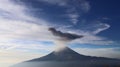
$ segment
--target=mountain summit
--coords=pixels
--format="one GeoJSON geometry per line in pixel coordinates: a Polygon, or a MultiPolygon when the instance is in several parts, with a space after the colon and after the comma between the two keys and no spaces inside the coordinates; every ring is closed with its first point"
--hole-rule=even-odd
{"type": "Polygon", "coordinates": [[[120,67],[120,60],[107,58],[99,57],[94,57],[82,55],[78,53],[67,47],[65,47],[65,48],[61,50],[56,52],[57,51],[54,51],[51,53],[45,56],[31,60],[24,62],[20,64],[17,64],[17,66],[15,64],[15,67],[116,67],[120,67]]]}

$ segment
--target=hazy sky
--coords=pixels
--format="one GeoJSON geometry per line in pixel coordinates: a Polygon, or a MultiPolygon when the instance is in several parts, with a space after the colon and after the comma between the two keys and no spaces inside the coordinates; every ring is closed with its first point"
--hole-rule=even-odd
{"type": "Polygon", "coordinates": [[[67,45],[79,53],[86,55],[97,56],[107,57],[114,58],[120,58],[120,35],[119,37],[120,31],[120,10],[119,5],[120,7],[120,1],[118,0],[68,0],[0,0],[0,66],[5,67],[9,66],[13,64],[27,60],[45,55],[53,51],[56,47],[54,43],[55,43],[58,38],[51,33],[48,29],[48,28],[52,27],[65,33],[71,33],[80,35],[84,35],[84,37],[83,38],[72,41],[67,45]]]}

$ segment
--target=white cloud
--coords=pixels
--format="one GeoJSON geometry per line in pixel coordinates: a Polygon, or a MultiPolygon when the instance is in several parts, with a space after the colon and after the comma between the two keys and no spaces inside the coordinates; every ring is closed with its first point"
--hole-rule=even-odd
{"type": "Polygon", "coordinates": [[[81,17],[79,16],[85,12],[88,12],[90,9],[90,5],[88,1],[84,0],[69,0],[71,1],[67,0],[38,0],[41,1],[46,2],[52,5],[55,5],[60,6],[64,8],[66,8],[66,13],[63,15],[67,15],[68,18],[69,16],[70,21],[74,24],[76,24],[78,22],[78,18],[81,17]]]}
{"type": "MultiPolygon", "coordinates": [[[[22,48],[26,49],[30,49],[29,50],[34,48],[35,49],[40,49],[41,47],[41,51],[43,49],[44,51],[47,47],[47,50],[50,46],[48,47],[44,45],[45,46],[41,45],[40,47],[40,44],[37,44],[37,45],[33,43],[33,44],[26,45],[22,44],[20,44],[16,42],[15,43],[11,41],[18,39],[19,40],[37,41],[52,41],[52,42],[57,39],[57,38],[52,35],[51,32],[48,31],[48,27],[46,26],[39,25],[37,24],[24,22],[14,21],[7,21],[3,20],[5,21],[0,21],[1,22],[0,25],[0,49],[3,49],[8,50],[17,48],[24,49],[22,48]]],[[[52,49],[52,46],[51,47],[52,49]]]]}
{"type": "Polygon", "coordinates": [[[26,18],[26,19],[30,18],[23,14],[25,13],[23,12],[25,9],[23,6],[17,5],[16,4],[11,1],[13,0],[0,0],[0,9],[2,16],[2,17],[14,19],[21,19],[26,18]]]}
{"type": "Polygon", "coordinates": [[[120,52],[115,50],[118,48],[98,48],[94,49],[88,48],[74,48],[74,50],[81,54],[91,56],[103,57],[114,58],[119,58],[120,60],[120,52]]]}
{"type": "Polygon", "coordinates": [[[30,22],[34,22],[38,23],[39,20],[41,22],[41,24],[45,24],[47,22],[44,20],[35,18],[29,15],[29,14],[25,11],[29,9],[27,8],[22,4],[18,4],[17,2],[17,4],[12,0],[0,0],[0,10],[1,14],[0,15],[0,19],[1,21],[5,20],[10,21],[8,20],[12,21],[16,20],[14,21],[22,21],[20,22],[25,21],[30,22]]]}
{"type": "MultiPolygon", "coordinates": [[[[31,40],[48,41],[53,41],[57,39],[57,37],[55,37],[51,34],[52,33],[48,31],[48,28],[47,23],[49,24],[49,23],[45,21],[40,19],[39,20],[34,18],[30,16],[25,14],[25,9],[28,9],[24,6],[20,5],[14,3],[9,0],[1,0],[0,5],[0,10],[2,10],[6,17],[10,17],[14,18],[12,19],[1,18],[4,16],[0,16],[0,38],[1,36],[0,40],[2,40],[1,42],[14,39],[26,39],[31,40]],[[35,23],[37,22],[43,24],[45,25],[40,25],[35,23]],[[5,15],[8,13],[10,13],[10,15],[5,15]],[[21,18],[20,20],[16,20],[17,17],[17,19],[21,18]],[[7,5],[10,5],[8,8],[7,5]],[[7,12],[7,13],[5,12],[6,10],[7,12]],[[2,7],[5,6],[4,8],[2,7]]],[[[89,29],[91,33],[91,28],[92,29],[95,29],[92,33],[97,34],[102,31],[108,29],[110,26],[106,24],[99,23],[98,25],[90,24],[92,25],[87,25],[85,26],[86,30],[85,32],[83,27],[83,30],[80,29],[78,33],[82,35],[86,35],[85,36],[84,38],[77,41],[77,40],[74,42],[84,43],[82,44],[86,43],[101,44],[112,43],[112,41],[107,41],[105,40],[104,42],[104,38],[98,37],[94,35],[92,35],[89,33],[89,29]]],[[[77,24],[77,19],[79,16],[79,15],[75,13],[76,14],[69,14],[69,18],[70,16],[71,18],[75,24],[76,22],[77,24]]],[[[72,30],[70,29],[67,32],[72,30]]],[[[73,11],[76,9],[72,9],[73,11]]],[[[45,0],[47,1],[49,0],[45,0]]],[[[52,2],[51,0],[50,2],[52,2]]],[[[59,2],[58,0],[57,2],[59,2]]],[[[62,30],[64,30],[63,28],[62,30]]],[[[72,32],[74,32],[73,30],[72,32]]],[[[76,34],[76,31],[75,32],[76,34]]]]}
{"type": "Polygon", "coordinates": [[[95,34],[101,33],[99,32],[106,30],[110,28],[110,25],[101,23],[100,22],[99,26],[102,26],[93,32],[95,34]]]}
{"type": "Polygon", "coordinates": [[[46,26],[40,25],[32,22],[38,22],[38,21],[44,24],[47,22],[40,19],[37,19],[26,14],[25,11],[26,7],[14,3],[10,0],[0,0],[0,13],[1,11],[0,18],[0,66],[5,67],[9,66],[9,65],[24,61],[32,58],[39,57],[45,54],[41,53],[43,54],[35,53],[33,53],[30,51],[31,49],[36,50],[42,50],[42,51],[47,49],[52,51],[52,47],[51,49],[49,49],[50,47],[43,45],[37,44],[37,45],[33,43],[34,44],[24,45],[26,44],[21,44],[14,42],[11,41],[18,39],[31,40],[43,41],[41,40],[46,41],[47,40],[51,41],[51,40],[55,38],[52,35],[48,30],[47,32],[48,27],[46,26]],[[25,51],[29,51],[30,53],[25,52],[25,51]],[[20,49],[19,50],[19,51],[16,50],[20,49]]]}
{"type": "Polygon", "coordinates": [[[26,51],[31,52],[31,50],[33,50],[38,51],[36,50],[40,51],[44,51],[42,50],[47,51],[53,51],[55,46],[53,45],[40,43],[36,44],[36,41],[35,41],[32,43],[26,44],[25,42],[27,41],[20,41],[23,43],[18,42],[20,43],[18,43],[14,41],[13,42],[11,41],[9,42],[2,42],[4,43],[0,42],[0,51],[9,50],[15,50],[26,51]]]}
{"type": "Polygon", "coordinates": [[[84,37],[80,39],[77,39],[71,42],[72,43],[88,44],[103,45],[109,45],[114,43],[115,42],[111,40],[106,38],[107,37],[101,37],[96,35],[99,34],[101,32],[110,28],[110,25],[103,23],[102,23],[98,21],[96,22],[97,21],[93,22],[87,23],[85,22],[83,25],[81,21],[80,26],[80,28],[75,28],[75,29],[71,26],[68,27],[63,29],[63,28],[59,30],[62,30],[64,32],[73,33],[74,34],[83,35],[84,37]]]}
{"type": "Polygon", "coordinates": [[[114,41],[105,39],[105,38],[100,37],[93,35],[84,35],[84,37],[80,39],[75,40],[71,43],[76,43],[85,44],[89,44],[102,45],[109,45],[114,43],[114,41]]]}
{"type": "Polygon", "coordinates": [[[71,20],[73,24],[76,24],[79,20],[78,21],[79,15],[80,14],[75,13],[73,14],[68,14],[68,16],[71,20]]]}
{"type": "Polygon", "coordinates": [[[67,3],[67,0],[39,0],[42,1],[52,4],[56,5],[63,6],[67,5],[66,1],[67,3]]]}

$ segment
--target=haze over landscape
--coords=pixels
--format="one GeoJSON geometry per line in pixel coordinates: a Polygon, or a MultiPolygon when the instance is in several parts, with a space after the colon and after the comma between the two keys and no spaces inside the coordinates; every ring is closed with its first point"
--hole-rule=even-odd
{"type": "MultiPolygon", "coordinates": [[[[120,35],[119,37],[120,32],[119,27],[120,29],[120,10],[119,5],[120,7],[120,1],[118,0],[112,1],[114,0],[62,0],[0,0],[0,66],[3,67],[8,67],[15,64],[19,63],[36,58],[46,57],[44,56],[50,57],[47,59],[53,60],[57,58],[51,58],[51,56],[53,57],[54,56],[58,58],[56,59],[64,59],[66,60],[69,56],[69,52],[71,57],[73,56],[73,59],[76,55],[78,57],[76,58],[83,57],[89,57],[88,59],[92,57],[94,57],[91,59],[98,57],[102,57],[101,60],[104,57],[109,58],[111,58],[120,59],[120,35]],[[60,54],[62,57],[63,58],[59,58],[59,54],[57,57],[53,52],[57,52],[61,51],[62,49],[64,54],[65,51],[66,55],[60,54]],[[67,50],[63,50],[67,48],[67,50]]],[[[117,61],[113,62],[114,63],[117,61]]]]}

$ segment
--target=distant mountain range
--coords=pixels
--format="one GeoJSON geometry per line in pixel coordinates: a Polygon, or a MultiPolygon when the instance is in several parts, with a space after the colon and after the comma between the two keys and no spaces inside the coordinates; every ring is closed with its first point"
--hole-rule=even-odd
{"type": "Polygon", "coordinates": [[[40,58],[33,59],[28,61],[26,61],[22,63],[14,65],[13,67],[120,67],[120,60],[118,59],[113,59],[101,57],[97,57],[85,56],[78,53],[67,47],[62,50],[60,51],[55,52],[57,51],[54,51],[51,53],[47,55],[40,58]]]}

